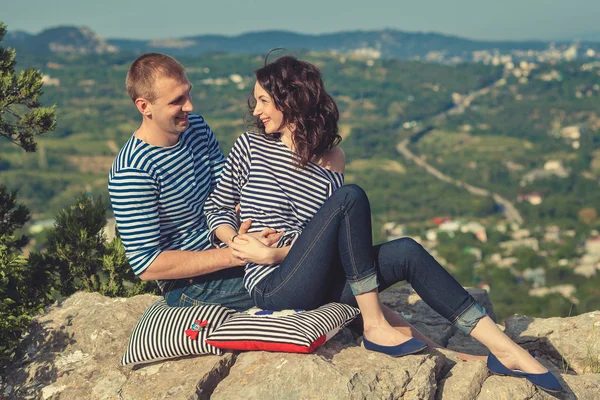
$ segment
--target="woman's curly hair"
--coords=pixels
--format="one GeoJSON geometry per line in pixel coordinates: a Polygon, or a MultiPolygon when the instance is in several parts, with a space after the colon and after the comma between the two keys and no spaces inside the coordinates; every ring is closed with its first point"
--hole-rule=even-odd
{"type": "MultiPolygon", "coordinates": [[[[307,62],[301,61],[292,56],[284,56],[268,64],[265,60],[265,65],[254,72],[258,83],[272,98],[276,108],[283,113],[283,120],[280,129],[287,125],[292,132],[292,137],[299,164],[303,167],[309,162],[320,158],[325,152],[339,144],[342,139],[338,132],[339,111],[334,100],[325,90],[319,69],[315,66],[307,62]]],[[[258,131],[265,134],[264,123],[257,117],[254,124],[258,131]]],[[[252,92],[248,101],[251,113],[254,109],[256,101],[252,92]]]]}

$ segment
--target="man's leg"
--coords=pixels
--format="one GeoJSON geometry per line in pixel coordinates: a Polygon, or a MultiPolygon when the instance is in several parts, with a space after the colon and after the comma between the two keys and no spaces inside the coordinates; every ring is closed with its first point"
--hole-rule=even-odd
{"type": "Polygon", "coordinates": [[[239,311],[246,310],[255,306],[243,284],[243,268],[237,267],[223,270],[193,278],[181,279],[175,281],[165,287],[168,291],[163,294],[169,306],[190,306],[218,304],[239,311]]]}

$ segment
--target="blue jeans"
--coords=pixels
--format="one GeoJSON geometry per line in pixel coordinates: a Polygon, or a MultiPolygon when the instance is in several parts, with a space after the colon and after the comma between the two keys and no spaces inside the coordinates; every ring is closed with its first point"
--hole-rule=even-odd
{"type": "Polygon", "coordinates": [[[192,278],[172,280],[165,287],[163,295],[169,306],[190,306],[219,304],[237,311],[241,311],[246,310],[254,306],[253,302],[243,284],[243,277],[244,273],[242,267],[231,268],[200,276],[192,278]]]}
{"type": "Polygon", "coordinates": [[[423,247],[410,238],[403,238],[376,246],[372,246],[371,215],[369,201],[364,191],[356,185],[347,185],[340,188],[328,199],[303,231],[280,266],[256,285],[252,293],[252,298],[257,306],[264,309],[313,309],[328,302],[335,301],[357,306],[354,296],[378,288],[380,292],[402,280],[409,282],[422,299],[432,308],[464,332],[469,333],[486,312],[475,300],[423,247]]]}

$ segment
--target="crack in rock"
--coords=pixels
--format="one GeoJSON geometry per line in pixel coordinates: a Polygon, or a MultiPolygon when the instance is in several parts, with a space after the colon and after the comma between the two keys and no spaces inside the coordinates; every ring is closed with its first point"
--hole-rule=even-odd
{"type": "Polygon", "coordinates": [[[196,394],[198,399],[201,400],[209,399],[216,388],[229,374],[232,368],[235,364],[239,353],[232,353],[232,357],[223,357],[219,362],[218,366],[202,377],[196,388],[196,394]]]}

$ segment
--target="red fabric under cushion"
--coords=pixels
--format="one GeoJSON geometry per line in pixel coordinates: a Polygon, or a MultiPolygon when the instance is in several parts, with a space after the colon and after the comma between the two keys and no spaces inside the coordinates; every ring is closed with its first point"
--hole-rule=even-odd
{"type": "Polygon", "coordinates": [[[260,341],[224,341],[206,340],[207,343],[217,348],[233,350],[260,351],[284,352],[293,353],[311,353],[325,343],[326,339],[326,335],[322,335],[308,347],[287,343],[262,342],[260,341]]]}

